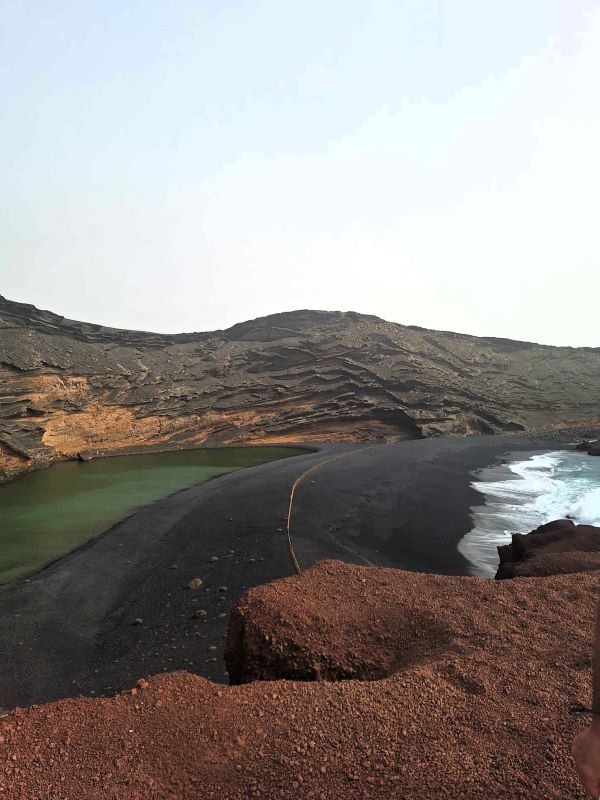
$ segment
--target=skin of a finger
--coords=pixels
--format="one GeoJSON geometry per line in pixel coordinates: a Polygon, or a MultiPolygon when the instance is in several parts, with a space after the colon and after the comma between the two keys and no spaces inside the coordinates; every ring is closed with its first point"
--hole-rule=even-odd
{"type": "Polygon", "coordinates": [[[599,784],[598,778],[584,765],[576,761],[576,770],[581,783],[589,797],[598,797],[598,792],[596,788],[599,784]]]}
{"type": "Polygon", "coordinates": [[[598,798],[600,791],[600,783],[595,775],[584,769],[578,768],[577,770],[580,781],[588,796],[592,798],[598,798]]]}
{"type": "Polygon", "coordinates": [[[575,762],[576,769],[582,785],[585,790],[590,797],[597,798],[600,794],[600,743],[597,736],[592,730],[588,728],[578,735],[574,741],[572,750],[575,762]]]}

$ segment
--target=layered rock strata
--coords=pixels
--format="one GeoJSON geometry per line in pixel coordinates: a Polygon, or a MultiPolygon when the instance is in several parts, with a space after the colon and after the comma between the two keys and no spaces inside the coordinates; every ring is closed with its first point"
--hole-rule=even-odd
{"type": "Polygon", "coordinates": [[[215,332],[167,335],[121,330],[68,320],[55,314],[0,298],[0,479],[59,459],[167,444],[183,447],[201,444],[384,440],[444,434],[471,434],[529,430],[599,423],[600,349],[555,348],[494,338],[481,338],[409,327],[354,313],[302,311],[274,315],[215,332]]]}

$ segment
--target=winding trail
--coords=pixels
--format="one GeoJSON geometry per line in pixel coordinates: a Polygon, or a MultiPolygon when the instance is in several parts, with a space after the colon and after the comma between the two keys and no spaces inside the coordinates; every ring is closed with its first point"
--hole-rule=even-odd
{"type": "Polygon", "coordinates": [[[247,588],[290,575],[291,518],[294,513],[293,551],[298,567],[329,559],[451,574],[469,574],[470,568],[455,546],[470,527],[470,507],[482,499],[470,485],[472,471],[511,451],[541,449],[531,441],[507,436],[472,439],[427,439],[379,445],[326,444],[315,452],[235,472],[167,497],[133,514],[103,534],[27,580],[0,587],[0,708],[37,703],[79,694],[113,694],[147,675],[184,669],[216,681],[227,682],[222,653],[230,608],[247,588]],[[198,576],[204,581],[201,589],[188,590],[187,583],[198,576]],[[335,468],[318,469],[336,460],[335,468]]]}
{"type": "Polygon", "coordinates": [[[291,534],[291,520],[294,500],[296,491],[299,486],[308,476],[324,466],[333,462],[349,456],[355,455],[368,449],[372,449],[373,445],[369,445],[368,447],[362,448],[334,456],[318,463],[308,468],[296,479],[292,485],[290,493],[286,525],[286,530],[290,555],[295,570],[298,575],[302,572],[293,544],[291,534]]]}

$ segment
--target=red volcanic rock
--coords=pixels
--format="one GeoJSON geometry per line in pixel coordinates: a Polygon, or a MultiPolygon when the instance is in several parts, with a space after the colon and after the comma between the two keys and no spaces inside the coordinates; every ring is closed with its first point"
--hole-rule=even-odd
{"type": "Polygon", "coordinates": [[[595,570],[600,570],[600,553],[592,553],[574,551],[570,552],[541,554],[534,558],[524,561],[501,566],[507,571],[495,577],[500,578],[533,577],[545,577],[553,575],[567,574],[595,570]]]}
{"type": "Polygon", "coordinates": [[[568,519],[562,519],[545,524],[528,534],[513,533],[511,544],[498,547],[500,564],[495,578],[500,579],[528,576],[544,576],[600,569],[600,528],[587,525],[575,525],[573,521],[568,519]]]}
{"type": "Polygon", "coordinates": [[[588,702],[591,684],[590,651],[599,575],[593,574],[498,582],[488,580],[429,575],[325,562],[295,577],[250,590],[240,602],[230,632],[227,655],[241,682],[259,676],[276,678],[290,659],[299,680],[256,681],[226,688],[183,672],[157,677],[111,700],[76,699],[14,712],[0,721],[0,797],[22,800],[241,800],[276,798],[334,800],[503,800],[581,797],[570,753],[572,739],[585,722],[567,711],[572,700],[588,702]],[[373,680],[307,681],[317,673],[325,677],[360,675],[373,680]]]}
{"type": "Polygon", "coordinates": [[[266,679],[341,680],[351,678],[370,680],[384,677],[415,663],[426,661],[451,640],[452,632],[438,617],[425,610],[405,591],[398,597],[394,578],[405,573],[386,570],[370,570],[368,576],[356,575],[357,583],[349,593],[345,587],[332,590],[330,584],[345,568],[337,562],[321,562],[318,569],[303,573],[303,580],[278,581],[246,593],[232,610],[225,650],[225,660],[232,684],[266,679]],[[327,603],[320,602],[325,590],[330,597],[327,603]]]}

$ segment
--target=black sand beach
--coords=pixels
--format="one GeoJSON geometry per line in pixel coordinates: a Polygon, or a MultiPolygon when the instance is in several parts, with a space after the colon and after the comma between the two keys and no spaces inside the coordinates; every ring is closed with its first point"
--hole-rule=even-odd
{"type": "Polygon", "coordinates": [[[112,694],[146,675],[183,668],[216,681],[227,681],[222,655],[229,610],[246,588],[293,573],[284,528],[290,485],[307,467],[347,451],[361,451],[316,470],[299,488],[292,521],[293,542],[302,568],[324,558],[456,575],[469,575],[468,564],[455,547],[470,527],[470,507],[481,502],[481,496],[470,487],[471,472],[510,452],[545,450],[545,444],[519,436],[467,438],[437,438],[386,445],[322,445],[318,452],[270,463],[222,477],[154,503],[114,526],[111,530],[27,580],[0,587],[0,708],[37,703],[80,694],[112,694]],[[189,581],[198,577],[204,581],[199,590],[186,588],[189,581]],[[206,616],[193,616],[204,609],[206,616]]]}

